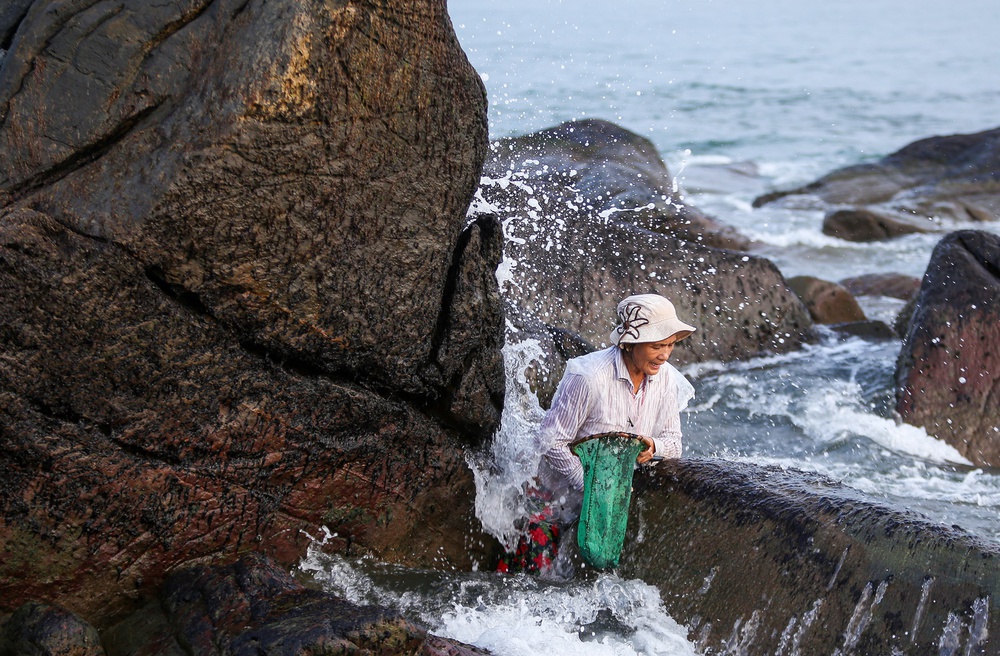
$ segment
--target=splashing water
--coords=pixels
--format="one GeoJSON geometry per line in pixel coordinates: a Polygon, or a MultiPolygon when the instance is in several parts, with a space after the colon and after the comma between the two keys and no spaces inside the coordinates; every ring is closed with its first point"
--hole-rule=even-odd
{"type": "Polygon", "coordinates": [[[533,656],[541,652],[555,656],[626,656],[637,654],[656,656],[687,656],[696,653],[683,628],[667,615],[656,589],[638,580],[625,581],[610,573],[591,580],[558,585],[531,577],[476,573],[460,574],[413,570],[365,559],[348,560],[322,553],[320,542],[313,542],[299,568],[328,590],[356,604],[377,604],[393,608],[428,627],[436,635],[484,648],[499,656],[533,656]]]}
{"type": "Polygon", "coordinates": [[[486,531],[498,538],[507,550],[513,550],[519,538],[518,520],[527,514],[524,504],[524,485],[536,475],[542,454],[536,436],[543,414],[536,396],[530,392],[525,372],[531,363],[542,358],[541,348],[536,340],[529,339],[517,344],[507,343],[503,349],[507,380],[507,386],[501,426],[491,445],[491,451],[484,457],[470,458],[469,463],[474,475],[476,487],[476,514],[486,531]]]}

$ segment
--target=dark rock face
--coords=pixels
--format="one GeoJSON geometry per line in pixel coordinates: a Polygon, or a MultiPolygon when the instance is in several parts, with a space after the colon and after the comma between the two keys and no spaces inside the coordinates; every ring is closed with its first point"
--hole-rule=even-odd
{"type": "Polygon", "coordinates": [[[917,141],[875,163],[850,166],[832,172],[816,181],[797,189],[772,193],[756,199],[754,205],[759,206],[791,195],[810,194],[832,205],[877,206],[882,213],[941,218],[963,221],[990,221],[1000,219],[1000,128],[979,133],[932,137],[917,141]]]}
{"type": "Polygon", "coordinates": [[[865,274],[844,279],[838,282],[854,296],[885,296],[905,300],[915,297],[920,287],[920,279],[907,275],[895,273],[878,273],[874,274],[865,274]]]}
{"type": "Polygon", "coordinates": [[[635,476],[635,493],[621,569],[622,577],[639,577],[660,589],[668,613],[691,630],[689,636],[704,653],[737,653],[749,656],[780,654],[882,654],[939,655],[946,644],[950,653],[993,653],[1000,620],[990,607],[1000,589],[997,546],[911,514],[872,504],[850,489],[816,475],[718,461],[670,460],[635,476]]]}
{"type": "Polygon", "coordinates": [[[158,602],[153,602],[107,631],[105,637],[109,656],[172,656],[189,653],[224,656],[251,654],[324,654],[373,653],[389,655],[450,653],[456,656],[476,656],[486,652],[467,645],[428,635],[426,630],[403,619],[394,611],[372,606],[358,606],[328,593],[306,588],[273,562],[258,555],[252,555],[225,567],[197,567],[179,572],[168,579],[158,602]]]}
{"type": "MultiPolygon", "coordinates": [[[[547,214],[556,213],[566,220],[604,214],[608,222],[623,222],[636,225],[653,232],[721,248],[744,249],[751,243],[733,228],[718,223],[693,206],[683,203],[674,189],[673,179],[653,145],[649,140],[608,121],[595,119],[568,122],[524,136],[504,139],[495,142],[484,168],[484,174],[497,180],[523,178],[523,184],[506,187],[511,200],[517,195],[527,209],[529,196],[541,204],[537,208],[547,214]]],[[[488,187],[484,190],[489,199],[497,198],[488,187]]]]}
{"type": "Polygon", "coordinates": [[[4,624],[0,624],[0,656],[106,656],[97,630],[79,617],[64,609],[36,602],[29,602],[20,607],[4,624]]]}
{"type": "MultiPolygon", "coordinates": [[[[508,317],[525,336],[540,339],[548,354],[559,350],[551,330],[570,331],[576,344],[603,345],[615,324],[615,307],[622,298],[635,293],[659,292],[673,301],[682,319],[698,327],[698,332],[680,344],[671,358],[679,364],[708,359],[728,361],[767,351],[782,352],[796,348],[812,335],[809,314],[771,261],[730,249],[748,243],[725,228],[717,228],[692,207],[682,205],[669,187],[668,174],[648,141],[605,121],[572,122],[516,139],[498,141],[484,171],[488,179],[481,189],[484,205],[500,219],[507,237],[505,250],[508,317]]],[[[562,375],[562,356],[552,370],[538,372],[537,378],[549,387],[538,392],[544,400],[562,375]]]]}
{"type": "Polygon", "coordinates": [[[788,284],[803,301],[814,321],[823,324],[830,324],[866,321],[866,316],[851,293],[841,285],[809,276],[797,276],[788,280],[788,284]]]}
{"type": "Polygon", "coordinates": [[[843,209],[828,213],[824,218],[822,229],[823,234],[854,242],[865,242],[885,240],[909,234],[930,232],[932,227],[864,209],[843,209]]]}
{"type": "Polygon", "coordinates": [[[192,558],[232,558],[241,551],[266,550],[284,563],[297,559],[318,523],[338,532],[341,546],[370,550],[389,560],[428,565],[442,558],[464,567],[482,554],[478,536],[465,536],[472,519],[473,482],[461,451],[493,430],[503,403],[502,309],[494,273],[502,251],[499,227],[487,217],[467,226],[466,212],[487,150],[486,103],[481,81],[460,50],[442,0],[322,3],[187,0],[74,4],[38,0],[4,8],[0,28],[17,31],[0,66],[0,463],[0,611],[14,609],[26,598],[56,599],[95,622],[104,621],[162,580],[163,573],[192,558]]]}
{"type": "Polygon", "coordinates": [[[1000,301],[1000,236],[978,231],[959,231],[948,235],[936,246],[924,277],[904,339],[897,366],[897,410],[907,423],[923,427],[931,434],[950,443],[963,455],[978,465],[1000,466],[1000,301]]]}

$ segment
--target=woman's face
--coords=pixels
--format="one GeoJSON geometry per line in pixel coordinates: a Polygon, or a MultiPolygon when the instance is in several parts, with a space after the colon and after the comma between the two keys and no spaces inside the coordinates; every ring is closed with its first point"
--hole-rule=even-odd
{"type": "Polygon", "coordinates": [[[656,342],[639,343],[634,345],[631,352],[633,366],[648,376],[654,376],[659,373],[662,364],[666,363],[670,356],[676,343],[686,335],[679,333],[666,339],[656,342]]]}

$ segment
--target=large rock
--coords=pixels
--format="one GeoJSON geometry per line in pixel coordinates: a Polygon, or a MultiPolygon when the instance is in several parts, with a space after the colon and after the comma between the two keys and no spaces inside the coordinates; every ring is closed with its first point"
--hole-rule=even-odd
{"type": "Polygon", "coordinates": [[[692,205],[683,202],[675,187],[674,180],[652,143],[647,139],[608,121],[595,118],[568,122],[530,134],[495,141],[483,173],[496,182],[483,188],[488,199],[499,200],[493,190],[499,187],[506,193],[506,205],[550,214],[555,213],[567,220],[577,217],[600,216],[607,223],[623,222],[639,226],[650,231],[721,248],[744,249],[750,245],[750,240],[731,227],[719,223],[692,205]]]}
{"type": "Polygon", "coordinates": [[[991,607],[1000,592],[999,547],[957,530],[936,524],[916,514],[892,509],[863,499],[861,494],[818,475],[737,463],[706,460],[667,461],[636,476],[634,501],[620,570],[622,577],[637,577],[659,588],[668,613],[691,630],[689,636],[701,652],[768,656],[778,654],[896,654],[921,655],[997,653],[1000,617],[991,607]]]}
{"type": "Polygon", "coordinates": [[[0,656],[105,656],[98,631],[86,621],[65,609],[37,602],[28,602],[20,607],[5,623],[0,622],[0,656]]]}
{"type": "MultiPolygon", "coordinates": [[[[500,217],[506,237],[505,264],[499,273],[505,284],[510,319],[521,336],[539,339],[548,354],[563,351],[552,336],[553,331],[570,331],[578,344],[606,345],[615,321],[615,307],[621,299],[633,293],[658,292],[672,299],[682,318],[699,328],[674,351],[673,360],[680,364],[704,360],[730,361],[766,352],[786,352],[811,338],[812,322],[806,309],[771,261],[732,249],[748,243],[731,230],[717,225],[692,207],[682,204],[669,187],[666,171],[649,142],[608,122],[592,120],[568,123],[524,137],[494,143],[494,155],[486,163],[481,209],[500,217]]],[[[538,395],[547,399],[562,373],[562,359],[544,363],[534,379],[545,383],[538,395]]]]}
{"type": "Polygon", "coordinates": [[[912,216],[963,221],[992,221],[1000,218],[1000,128],[978,133],[931,137],[914,142],[874,163],[859,164],[836,170],[809,184],[792,190],[771,193],[755,199],[754,206],[760,206],[789,196],[810,195],[832,205],[875,206],[882,215],[897,214],[902,221],[912,216]]]}
{"type": "Polygon", "coordinates": [[[487,652],[470,646],[429,635],[425,629],[402,618],[397,612],[374,606],[358,606],[331,594],[305,587],[270,560],[252,555],[226,567],[199,567],[183,570],[171,576],[159,598],[104,633],[109,656],[181,656],[187,653],[223,656],[250,654],[341,654],[424,655],[479,656],[487,652]]]}
{"type": "Polygon", "coordinates": [[[469,566],[485,552],[471,530],[474,484],[462,451],[493,431],[503,402],[502,313],[494,272],[500,257],[501,232],[488,218],[467,226],[466,210],[477,186],[487,143],[485,90],[457,43],[443,0],[409,0],[388,4],[244,0],[88,3],[35,0],[25,12],[4,10],[0,27],[17,31],[0,66],[0,466],[0,613],[30,598],[53,599],[102,624],[162,581],[165,572],[190,559],[229,559],[246,550],[264,550],[286,563],[296,560],[319,523],[339,533],[333,547],[365,550],[409,564],[469,566]]]}
{"type": "Polygon", "coordinates": [[[960,231],[947,235],[935,248],[924,276],[897,363],[897,410],[907,423],[923,427],[931,434],[950,443],[964,456],[978,465],[1000,466],[1000,236],[979,231],[960,231]]]}

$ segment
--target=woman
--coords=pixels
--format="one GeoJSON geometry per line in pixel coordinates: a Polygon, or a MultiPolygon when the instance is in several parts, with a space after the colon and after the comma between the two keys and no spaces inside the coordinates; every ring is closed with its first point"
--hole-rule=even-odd
{"type": "Polygon", "coordinates": [[[694,327],[679,320],[671,302],[656,293],[628,296],[617,305],[618,324],[611,334],[611,347],[570,360],[542,423],[539,435],[540,445],[545,452],[539,467],[538,488],[529,490],[529,495],[541,508],[531,518],[528,528],[528,539],[501,563],[500,571],[544,571],[551,568],[561,527],[577,520],[582,499],[583,475],[581,461],[569,451],[569,444],[577,439],[601,433],[624,432],[638,435],[647,446],[636,459],[640,463],[680,456],[682,443],[679,413],[693,396],[693,387],[677,370],[667,363],[675,345],[695,331],[694,327]]]}

